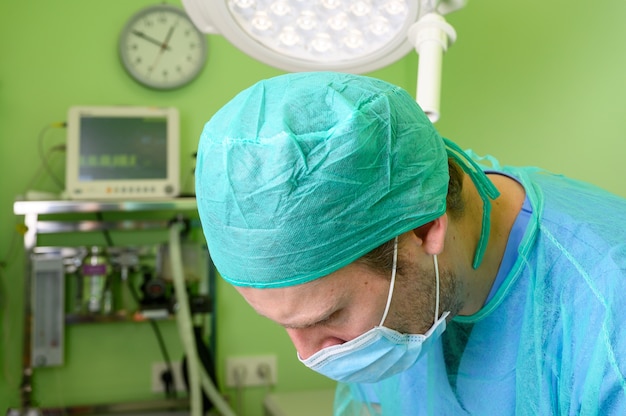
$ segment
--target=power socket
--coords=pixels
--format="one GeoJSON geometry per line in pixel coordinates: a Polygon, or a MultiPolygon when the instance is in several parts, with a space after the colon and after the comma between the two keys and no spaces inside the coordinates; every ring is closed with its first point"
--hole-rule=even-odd
{"type": "Polygon", "coordinates": [[[275,385],[277,382],[277,364],[275,355],[265,355],[263,356],[229,357],[226,360],[226,383],[227,387],[241,387],[264,386],[275,385]]]}
{"type": "MultiPolygon", "coordinates": [[[[155,393],[161,393],[165,391],[163,382],[161,378],[163,372],[167,370],[167,364],[163,362],[157,362],[152,364],[151,391],[155,393]]],[[[179,392],[187,391],[185,384],[180,360],[177,362],[171,362],[175,390],[179,392]]]]}

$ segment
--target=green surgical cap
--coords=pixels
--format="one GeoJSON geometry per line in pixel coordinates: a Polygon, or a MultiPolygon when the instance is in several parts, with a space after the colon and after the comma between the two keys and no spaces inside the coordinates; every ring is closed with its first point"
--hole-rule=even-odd
{"type": "Polygon", "coordinates": [[[374,78],[343,73],[315,72],[288,74],[262,81],[241,92],[212,117],[201,134],[196,165],[196,191],[199,214],[212,258],[222,277],[233,285],[266,288],[290,286],[307,282],[332,273],[396,236],[436,219],[445,213],[449,175],[445,142],[411,96],[401,88],[374,78]]]}

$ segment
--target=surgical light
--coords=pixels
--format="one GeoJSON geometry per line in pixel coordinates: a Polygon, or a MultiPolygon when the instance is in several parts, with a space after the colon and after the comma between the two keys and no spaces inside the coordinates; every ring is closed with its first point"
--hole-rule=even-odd
{"type": "Polygon", "coordinates": [[[386,66],[405,56],[412,48],[420,55],[419,63],[416,100],[434,123],[439,117],[439,101],[441,77],[441,63],[443,54],[456,38],[455,30],[444,20],[443,15],[463,7],[467,0],[182,0],[183,6],[193,22],[204,33],[221,34],[236,47],[259,61],[287,71],[319,71],[328,70],[357,73],[369,72],[386,66]]]}

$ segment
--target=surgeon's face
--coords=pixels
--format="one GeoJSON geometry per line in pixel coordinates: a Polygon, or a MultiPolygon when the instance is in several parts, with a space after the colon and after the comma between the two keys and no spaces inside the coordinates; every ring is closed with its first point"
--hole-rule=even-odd
{"type": "Polygon", "coordinates": [[[265,289],[245,288],[240,287],[236,288],[253,308],[260,314],[276,322],[284,327],[292,340],[301,358],[305,359],[321,349],[330,346],[343,343],[354,338],[379,324],[385,306],[389,285],[389,278],[378,275],[367,267],[355,263],[345,267],[323,278],[303,284],[290,287],[265,289]]]}
{"type": "MultiPolygon", "coordinates": [[[[299,354],[301,359],[306,359],[322,348],[343,343],[357,337],[380,323],[384,310],[389,289],[390,277],[376,272],[357,261],[323,278],[292,287],[265,289],[247,288],[237,287],[238,291],[257,312],[285,327],[299,354]]],[[[401,332],[423,333],[432,325],[434,310],[434,270],[427,263],[424,268],[414,265],[406,268],[404,276],[398,275],[389,314],[385,326],[395,329],[401,332]]]]}

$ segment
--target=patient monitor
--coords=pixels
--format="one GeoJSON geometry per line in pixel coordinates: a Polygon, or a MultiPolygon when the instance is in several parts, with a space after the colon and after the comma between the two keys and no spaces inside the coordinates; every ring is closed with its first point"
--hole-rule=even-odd
{"type": "Polygon", "coordinates": [[[178,111],[174,108],[140,107],[120,107],[70,107],[68,114],[67,156],[66,165],[66,192],[68,198],[83,200],[116,199],[152,199],[176,197],[179,192],[179,124],[178,111]]]}

